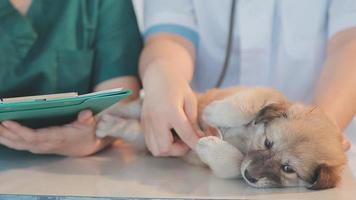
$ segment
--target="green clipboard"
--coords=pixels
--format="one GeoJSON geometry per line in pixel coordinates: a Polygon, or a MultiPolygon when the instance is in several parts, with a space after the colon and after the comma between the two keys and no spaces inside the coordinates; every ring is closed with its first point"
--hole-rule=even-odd
{"type": "Polygon", "coordinates": [[[69,93],[37,96],[1,99],[0,106],[0,121],[9,120],[14,120],[26,126],[34,128],[65,124],[71,122],[76,119],[78,113],[83,110],[89,109],[95,114],[99,113],[132,93],[131,90],[119,88],[115,89],[97,92],[82,95],[78,95],[75,93],[69,93]]]}

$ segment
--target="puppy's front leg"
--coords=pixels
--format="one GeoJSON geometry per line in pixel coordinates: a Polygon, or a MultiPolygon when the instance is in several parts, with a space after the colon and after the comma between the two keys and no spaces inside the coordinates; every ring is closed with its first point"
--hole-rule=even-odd
{"type": "Polygon", "coordinates": [[[235,178],[240,177],[240,169],[241,163],[243,156],[241,152],[236,148],[227,142],[220,139],[220,138],[213,136],[209,136],[200,139],[196,147],[196,151],[201,160],[208,165],[216,176],[223,178],[235,178]]]}
{"type": "MultiPolygon", "coordinates": [[[[287,103],[287,99],[283,95],[273,89],[256,87],[258,88],[254,88],[246,89],[224,99],[215,101],[211,103],[204,109],[202,118],[204,122],[211,126],[216,127],[242,127],[246,125],[256,118],[259,113],[264,107],[268,105],[273,104],[283,105],[287,103]]],[[[272,114],[275,112],[267,112],[272,114]]]]}
{"type": "Polygon", "coordinates": [[[142,105],[143,101],[142,99],[138,99],[123,105],[119,103],[114,105],[103,112],[102,115],[109,114],[115,116],[122,117],[128,119],[137,119],[139,120],[141,116],[142,105]]]}
{"type": "Polygon", "coordinates": [[[143,132],[141,125],[139,120],[135,119],[128,119],[108,114],[104,114],[101,118],[97,125],[96,135],[99,137],[104,137],[109,136],[119,138],[124,140],[128,142],[133,145],[134,148],[138,150],[146,150],[146,149],[143,132]]]}

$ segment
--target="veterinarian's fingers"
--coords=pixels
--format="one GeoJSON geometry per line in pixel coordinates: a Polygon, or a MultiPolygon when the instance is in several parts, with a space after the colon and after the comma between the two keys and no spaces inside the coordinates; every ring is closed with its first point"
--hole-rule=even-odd
{"type": "Polygon", "coordinates": [[[34,130],[21,125],[21,124],[18,123],[13,121],[4,121],[3,120],[2,125],[11,131],[20,132],[34,132],[34,130]]]}
{"type": "Polygon", "coordinates": [[[11,141],[11,140],[5,137],[1,136],[0,137],[0,144],[12,149],[19,150],[27,150],[26,147],[18,142],[11,141]]]}
{"type": "MultiPolygon", "coordinates": [[[[21,125],[15,122],[11,121],[7,121],[3,122],[4,125],[8,130],[22,138],[22,140],[20,141],[13,141],[14,143],[12,144],[19,146],[24,150],[27,150],[33,153],[50,153],[53,148],[53,144],[57,144],[59,140],[60,141],[63,141],[63,134],[56,134],[52,132],[54,131],[51,132],[49,128],[46,128],[34,130],[21,125]]],[[[52,130],[55,128],[51,128],[52,130]]]]}
{"type": "MultiPolygon", "coordinates": [[[[38,142],[38,138],[33,136],[32,130],[23,132],[14,132],[10,130],[7,128],[3,127],[3,130],[1,131],[0,138],[0,144],[2,144],[10,148],[18,150],[25,150],[29,151],[33,153],[38,153],[34,150],[39,147],[38,142]]],[[[6,122],[5,125],[6,123],[9,127],[12,126],[22,126],[18,124],[12,125],[8,125],[13,122],[6,122]]],[[[29,128],[25,127],[20,127],[24,130],[29,128]]]]}
{"type": "Polygon", "coordinates": [[[178,116],[179,116],[175,121],[174,119],[175,123],[173,126],[179,136],[181,140],[185,143],[192,149],[194,149],[199,139],[196,132],[192,126],[190,122],[186,116],[183,110],[180,110],[178,116]]]}
{"type": "Polygon", "coordinates": [[[91,110],[84,110],[82,111],[78,114],[77,121],[78,122],[85,125],[89,125],[93,123],[94,121],[94,119],[93,114],[91,110]]]}
{"type": "Polygon", "coordinates": [[[13,121],[4,121],[3,120],[2,125],[11,132],[22,138],[24,140],[32,143],[39,142],[38,139],[39,139],[38,135],[37,133],[36,135],[34,130],[21,125],[21,124],[18,123],[13,121]]]}
{"type": "Polygon", "coordinates": [[[185,155],[190,149],[189,148],[187,145],[180,141],[173,143],[170,150],[169,155],[172,156],[177,156],[177,157],[185,155]]]}
{"type": "Polygon", "coordinates": [[[188,119],[193,123],[197,122],[198,109],[197,108],[198,104],[197,103],[197,99],[193,96],[195,95],[186,95],[184,101],[184,110],[188,119]]]}
{"type": "Polygon", "coordinates": [[[24,140],[16,134],[15,134],[7,129],[3,126],[0,125],[0,136],[1,136],[13,141],[19,141],[24,140]]]}
{"type": "Polygon", "coordinates": [[[18,150],[25,150],[29,151],[33,153],[37,153],[36,149],[40,146],[35,142],[38,141],[37,137],[35,141],[33,138],[35,137],[30,137],[31,133],[29,135],[23,136],[23,134],[21,138],[21,134],[12,132],[8,129],[4,128],[6,131],[2,132],[6,134],[4,134],[0,136],[0,143],[10,148],[18,150]],[[10,135],[19,137],[18,138],[17,140],[13,140],[12,137],[5,137],[10,135]],[[26,136],[26,140],[25,138],[26,136]]]}
{"type": "Polygon", "coordinates": [[[148,143],[148,148],[154,157],[155,156],[159,156],[161,155],[158,147],[157,142],[154,135],[153,131],[150,131],[150,135],[149,133],[147,139],[145,138],[147,145],[148,143]]]}
{"type": "Polygon", "coordinates": [[[184,104],[184,110],[186,114],[187,117],[191,123],[196,132],[199,137],[203,137],[204,135],[204,134],[200,129],[198,123],[198,104],[196,96],[192,92],[192,94],[185,97],[184,104]]]}
{"type": "Polygon", "coordinates": [[[153,122],[153,127],[154,127],[153,131],[156,131],[153,133],[157,146],[158,146],[159,156],[166,156],[170,155],[170,153],[171,147],[174,141],[171,130],[171,127],[164,123],[162,122],[165,120],[161,119],[163,120],[156,120],[153,122]]]}
{"type": "Polygon", "coordinates": [[[152,125],[148,122],[152,121],[148,119],[142,119],[141,122],[144,132],[144,136],[146,145],[148,149],[151,153],[152,155],[157,156],[158,156],[159,153],[157,144],[156,143],[151,126],[152,125]]]}

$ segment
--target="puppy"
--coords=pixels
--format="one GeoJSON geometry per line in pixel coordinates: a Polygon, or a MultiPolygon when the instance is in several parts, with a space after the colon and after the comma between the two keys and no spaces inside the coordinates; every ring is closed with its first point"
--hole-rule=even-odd
{"type": "MultiPolygon", "coordinates": [[[[342,140],[340,131],[336,125],[318,108],[291,102],[280,93],[272,89],[260,87],[250,88],[244,86],[224,89],[214,89],[198,95],[199,125],[204,132],[220,132],[223,138],[209,136],[201,138],[196,146],[195,150],[188,153],[185,159],[192,163],[198,163],[198,158],[210,168],[216,176],[224,178],[242,178],[250,185],[256,187],[279,187],[302,186],[315,190],[335,187],[340,178],[341,171],[346,162],[346,157],[342,147],[342,140]]],[[[136,148],[143,149],[145,145],[140,124],[141,100],[129,104],[112,110],[108,113],[103,115],[97,126],[97,136],[102,137],[110,135],[121,138],[132,143],[136,148]]]]}

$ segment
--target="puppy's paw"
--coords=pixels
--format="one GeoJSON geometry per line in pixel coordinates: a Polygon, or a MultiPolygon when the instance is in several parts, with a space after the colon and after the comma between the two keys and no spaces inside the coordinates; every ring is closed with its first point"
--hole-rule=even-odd
{"type": "Polygon", "coordinates": [[[212,170],[216,176],[224,178],[234,178],[240,176],[240,164],[243,156],[239,150],[230,144],[224,141],[217,137],[213,136],[208,136],[210,137],[205,137],[200,139],[196,147],[196,151],[201,160],[209,166],[212,170]]]}
{"type": "Polygon", "coordinates": [[[102,116],[97,124],[96,129],[96,136],[99,137],[113,136],[114,137],[121,137],[121,135],[124,131],[128,122],[128,120],[117,116],[114,116],[110,114],[104,114],[102,116]]]}
{"type": "Polygon", "coordinates": [[[215,136],[209,136],[201,138],[200,138],[197,145],[197,149],[204,150],[207,148],[216,146],[217,145],[222,145],[220,144],[226,143],[226,142],[219,138],[215,136]]]}
{"type": "Polygon", "coordinates": [[[202,161],[208,164],[212,161],[216,160],[216,158],[220,159],[219,157],[224,156],[221,154],[227,151],[234,151],[235,147],[232,146],[226,142],[219,138],[214,136],[207,136],[209,137],[204,137],[200,139],[199,140],[196,147],[196,150],[202,161]]]}

